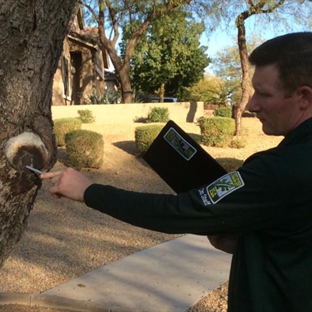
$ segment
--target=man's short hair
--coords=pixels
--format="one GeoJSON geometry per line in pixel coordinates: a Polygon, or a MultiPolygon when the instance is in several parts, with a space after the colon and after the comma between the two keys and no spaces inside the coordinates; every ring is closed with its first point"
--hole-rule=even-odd
{"type": "Polygon", "coordinates": [[[310,86],[312,89],[312,32],[297,32],[284,35],[268,40],[255,49],[249,56],[249,60],[252,65],[258,66],[275,65],[278,71],[281,85],[287,97],[297,90],[298,87],[303,86],[310,86]]]}

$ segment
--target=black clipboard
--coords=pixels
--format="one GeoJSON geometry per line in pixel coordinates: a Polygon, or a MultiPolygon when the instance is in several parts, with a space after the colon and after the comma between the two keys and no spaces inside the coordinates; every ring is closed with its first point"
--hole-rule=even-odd
{"type": "Polygon", "coordinates": [[[143,158],[164,181],[177,193],[181,193],[210,183],[214,181],[218,178],[227,173],[227,171],[192,138],[171,119],[164,127],[143,156],[143,158]]]}

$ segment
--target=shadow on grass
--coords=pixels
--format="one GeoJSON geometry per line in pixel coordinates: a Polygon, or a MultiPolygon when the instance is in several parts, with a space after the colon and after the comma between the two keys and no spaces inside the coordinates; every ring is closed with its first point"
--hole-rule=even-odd
{"type": "Polygon", "coordinates": [[[113,145],[122,150],[126,152],[131,155],[138,157],[140,156],[140,152],[137,147],[135,143],[135,141],[121,141],[113,143],[113,145]]]}
{"type": "Polygon", "coordinates": [[[65,166],[69,166],[69,162],[67,152],[65,147],[58,147],[57,154],[57,160],[65,166]]]}
{"type": "Polygon", "coordinates": [[[201,144],[202,135],[193,133],[188,133],[188,134],[193,140],[199,144],[201,144]]]}

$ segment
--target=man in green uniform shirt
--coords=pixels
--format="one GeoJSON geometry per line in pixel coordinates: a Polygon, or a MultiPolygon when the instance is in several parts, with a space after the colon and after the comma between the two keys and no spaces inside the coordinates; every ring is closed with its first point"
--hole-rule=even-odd
{"type": "Polygon", "coordinates": [[[264,133],[271,135],[284,135],[284,140],[275,148],[254,154],[237,171],[229,173],[212,183],[177,195],[140,193],[127,191],[104,185],[95,184],[78,172],[69,168],[63,171],[43,174],[41,179],[51,179],[53,185],[50,190],[55,197],[63,196],[79,201],[84,201],[88,206],[119,219],[137,226],[168,233],[190,233],[208,236],[212,244],[217,248],[233,254],[229,286],[228,312],[312,312],[312,192],[310,182],[312,175],[312,32],[288,34],[269,40],[254,50],[249,58],[251,64],[256,66],[252,81],[254,93],[248,106],[249,111],[256,113],[262,124],[264,133]],[[221,187],[225,182],[228,187],[221,187]]]}

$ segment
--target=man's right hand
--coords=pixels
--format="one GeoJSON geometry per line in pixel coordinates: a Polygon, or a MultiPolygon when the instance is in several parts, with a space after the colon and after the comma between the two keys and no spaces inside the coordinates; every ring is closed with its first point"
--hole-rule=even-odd
{"type": "Polygon", "coordinates": [[[93,182],[86,177],[82,174],[75,170],[71,168],[67,168],[61,171],[50,172],[40,175],[40,179],[50,179],[52,183],[52,187],[49,189],[52,195],[57,198],[66,197],[73,200],[77,201],[84,202],[84,192],[93,182]]]}

